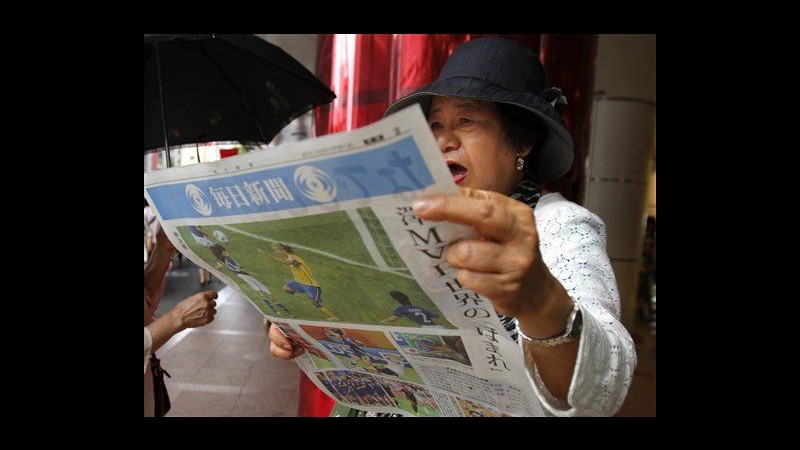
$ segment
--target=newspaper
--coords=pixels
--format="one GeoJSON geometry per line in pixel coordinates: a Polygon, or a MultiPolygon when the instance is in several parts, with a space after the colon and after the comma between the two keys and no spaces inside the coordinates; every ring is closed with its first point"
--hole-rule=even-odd
{"type": "Polygon", "coordinates": [[[487,299],[462,286],[442,256],[448,244],[475,234],[470,228],[451,223],[424,221],[413,215],[412,200],[423,195],[456,195],[458,191],[419,106],[408,108],[371,125],[356,130],[232,157],[216,162],[145,173],[145,195],[173,243],[188,258],[246,296],[256,308],[306,351],[294,361],[322,391],[342,404],[367,411],[397,413],[409,416],[536,416],[543,414],[525,370],[521,349],[505,330],[487,299]]]}

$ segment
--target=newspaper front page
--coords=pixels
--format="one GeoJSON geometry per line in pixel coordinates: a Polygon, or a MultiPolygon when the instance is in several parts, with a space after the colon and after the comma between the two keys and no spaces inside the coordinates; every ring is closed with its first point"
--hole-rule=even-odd
{"type": "Polygon", "coordinates": [[[455,272],[442,257],[448,244],[475,234],[470,228],[455,224],[420,220],[414,215],[410,202],[422,195],[456,195],[458,191],[418,105],[351,132],[325,136],[285,146],[252,152],[211,163],[145,173],[145,195],[171,240],[184,255],[242,293],[261,312],[307,352],[294,360],[316,385],[339,403],[369,411],[398,413],[409,416],[539,416],[543,414],[526,374],[521,349],[503,328],[489,300],[460,285],[455,272]]]}

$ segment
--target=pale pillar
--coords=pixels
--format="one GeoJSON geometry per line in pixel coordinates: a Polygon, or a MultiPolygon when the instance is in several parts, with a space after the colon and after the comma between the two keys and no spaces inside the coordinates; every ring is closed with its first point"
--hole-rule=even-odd
{"type": "Polygon", "coordinates": [[[597,73],[593,103],[591,135],[585,187],[584,206],[599,215],[606,225],[608,251],[620,291],[622,320],[625,325],[632,324],[635,317],[643,238],[647,215],[648,193],[655,153],[656,117],[655,86],[655,35],[600,35],[598,41],[597,73]]]}

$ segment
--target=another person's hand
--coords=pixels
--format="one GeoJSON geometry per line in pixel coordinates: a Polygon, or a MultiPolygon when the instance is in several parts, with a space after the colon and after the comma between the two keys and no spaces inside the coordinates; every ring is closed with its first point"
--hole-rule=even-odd
{"type": "Polygon", "coordinates": [[[420,199],[414,202],[414,210],[417,216],[426,220],[454,222],[472,227],[478,235],[478,239],[467,239],[451,244],[445,254],[447,262],[458,270],[457,277],[461,284],[490,299],[497,313],[518,317],[525,315],[547,315],[553,310],[563,309],[558,295],[553,295],[564,287],[551,275],[541,257],[534,215],[528,205],[495,192],[461,187],[459,196],[437,196],[420,199]]]}
{"type": "Polygon", "coordinates": [[[218,296],[217,291],[205,291],[196,294],[181,301],[172,309],[167,314],[171,315],[172,319],[176,321],[179,330],[197,327],[205,325],[213,321],[216,313],[216,304],[215,300],[218,296]]]}
{"type": "Polygon", "coordinates": [[[268,332],[268,336],[270,340],[270,351],[273,356],[280,359],[290,360],[300,355],[305,351],[303,347],[298,345],[293,346],[291,340],[286,337],[275,324],[270,324],[268,332]]]}

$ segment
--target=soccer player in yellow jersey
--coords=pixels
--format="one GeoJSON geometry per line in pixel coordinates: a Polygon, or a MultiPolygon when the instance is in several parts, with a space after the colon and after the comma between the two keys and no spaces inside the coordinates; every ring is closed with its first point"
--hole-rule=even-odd
{"type": "Polygon", "coordinates": [[[271,246],[277,257],[272,258],[289,266],[294,280],[286,282],[282,288],[286,293],[297,295],[302,295],[309,300],[321,312],[327,316],[327,320],[339,320],[333,313],[321,304],[321,288],[312,273],[310,269],[303,259],[294,253],[292,247],[284,244],[275,243],[271,246]]]}

